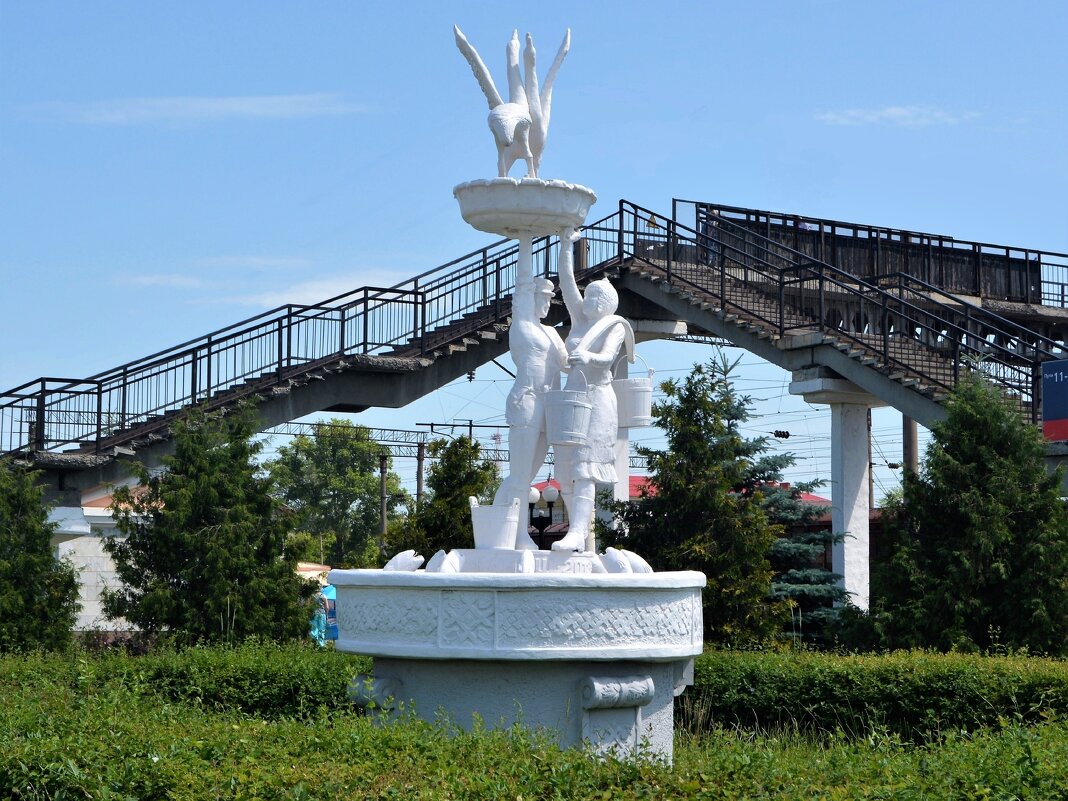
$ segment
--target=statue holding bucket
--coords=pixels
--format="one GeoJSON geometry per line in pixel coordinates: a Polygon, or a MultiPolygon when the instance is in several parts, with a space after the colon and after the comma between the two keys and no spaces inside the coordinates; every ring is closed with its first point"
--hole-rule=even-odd
{"type": "Polygon", "coordinates": [[[556,455],[557,477],[570,520],[568,534],[553,546],[553,550],[584,550],[593,518],[597,483],[614,484],[618,479],[615,468],[615,447],[619,422],[616,395],[612,385],[615,365],[624,354],[629,362],[634,362],[634,333],[628,321],[615,313],[619,295],[609,282],[603,279],[589,283],[584,294],[579,290],[574,274],[573,244],[580,236],[575,229],[560,232],[561,249],[559,262],[560,286],[571,320],[570,333],[566,341],[568,378],[564,390],[548,393],[547,403],[550,437],[556,455]]]}

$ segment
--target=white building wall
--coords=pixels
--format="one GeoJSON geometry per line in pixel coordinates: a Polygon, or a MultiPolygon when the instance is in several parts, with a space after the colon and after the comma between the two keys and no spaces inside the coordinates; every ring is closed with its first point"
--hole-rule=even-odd
{"type": "Polygon", "coordinates": [[[94,532],[89,534],[66,540],[57,545],[57,557],[68,559],[79,570],[79,600],[81,607],[74,627],[75,631],[101,630],[105,631],[124,630],[127,625],[106,620],[103,615],[101,596],[105,584],[116,588],[119,583],[114,564],[103,548],[103,535],[94,532]]]}
{"type": "Polygon", "coordinates": [[[103,548],[104,537],[113,531],[114,525],[109,511],[100,508],[58,507],[50,513],[50,520],[58,524],[52,543],[57,558],[69,560],[78,571],[80,608],[74,627],[75,631],[122,631],[130,629],[126,621],[108,621],[103,614],[101,597],[104,586],[118,587],[119,582],[113,561],[103,548]]]}

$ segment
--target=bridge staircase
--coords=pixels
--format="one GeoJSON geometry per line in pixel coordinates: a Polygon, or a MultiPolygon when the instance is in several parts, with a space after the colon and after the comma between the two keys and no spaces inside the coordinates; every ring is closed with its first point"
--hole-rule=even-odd
{"type": "Polygon", "coordinates": [[[884,401],[901,408],[900,400],[911,396],[908,412],[926,426],[943,417],[940,405],[967,370],[977,371],[996,384],[1030,422],[1039,423],[1041,362],[1066,357],[1064,345],[1009,319],[908,274],[894,272],[864,279],[796,250],[728,218],[697,215],[696,228],[680,222],[678,204],[673,219],[625,202],[620,207],[627,239],[634,244],[622,264],[623,286],[667,307],[679,318],[705,327],[789,370],[822,365],[836,370],[884,401]],[[675,301],[657,300],[649,285],[675,301]]]}
{"type": "MultiPolygon", "coordinates": [[[[372,405],[400,406],[505,352],[517,257],[516,243],[504,240],[391,287],[367,287],[312,305],[286,305],[210,334],[85,379],[43,377],[0,395],[0,451],[58,470],[80,470],[166,442],[173,420],[186,408],[225,409],[247,398],[279,406],[279,422],[316,410],[354,411],[372,405]],[[373,398],[310,400],[318,387],[337,382],[348,388],[365,386],[373,377],[400,382],[373,398]]],[[[678,202],[670,217],[623,200],[615,213],[587,226],[575,252],[580,283],[606,274],[615,277],[626,313],[686,321],[694,332],[723,337],[791,371],[819,365],[835,371],[928,425],[939,417],[941,402],[966,370],[976,370],[994,380],[1032,422],[1038,421],[1041,362],[1066,356],[1061,343],[903,272],[859,277],[765,235],[743,221],[708,214],[705,204],[686,209],[693,224],[683,223],[678,202]]],[[[534,262],[540,275],[556,276],[556,239],[535,240],[534,262]]],[[[555,303],[550,323],[564,320],[562,305],[555,303]]]]}

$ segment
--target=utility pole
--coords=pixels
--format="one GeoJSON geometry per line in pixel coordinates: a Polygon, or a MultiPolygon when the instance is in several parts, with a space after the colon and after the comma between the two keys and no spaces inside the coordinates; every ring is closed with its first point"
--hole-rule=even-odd
{"type": "Polygon", "coordinates": [[[416,457],[417,461],[416,480],[416,508],[421,507],[422,503],[424,488],[424,466],[426,455],[426,446],[425,442],[419,442],[417,448],[417,453],[416,457]]]}
{"type": "Polygon", "coordinates": [[[917,425],[916,421],[909,417],[902,415],[903,429],[903,458],[904,468],[916,475],[918,472],[918,440],[917,425]]]}
{"type": "Polygon", "coordinates": [[[388,452],[382,451],[380,454],[380,533],[380,547],[384,547],[387,528],[387,511],[388,505],[387,478],[388,452]]]}

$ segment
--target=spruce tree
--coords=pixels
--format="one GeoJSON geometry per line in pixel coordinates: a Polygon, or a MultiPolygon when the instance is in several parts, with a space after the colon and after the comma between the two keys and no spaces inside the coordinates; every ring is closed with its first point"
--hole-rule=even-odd
{"type": "Polygon", "coordinates": [[[37,482],[37,474],[14,465],[9,459],[0,458],[0,652],[36,648],[56,649],[68,644],[79,607],[77,570],[69,563],[55,559],[51,542],[56,525],[48,523],[48,509],[43,499],[43,491],[37,482]]]}
{"type": "Polygon", "coordinates": [[[920,474],[905,476],[902,502],[885,515],[888,559],[876,565],[873,577],[873,618],[886,646],[979,650],[999,645],[1054,654],[1068,654],[1068,516],[1061,496],[1061,469],[1050,475],[1044,466],[1045,444],[1038,429],[1024,422],[1012,404],[995,388],[972,374],[960,383],[947,402],[947,420],[934,426],[920,474]]]}
{"type": "Polygon", "coordinates": [[[426,477],[427,497],[403,525],[390,530],[390,549],[393,553],[412,548],[428,559],[439,550],[474,547],[473,532],[470,514],[469,497],[478,497],[483,503],[491,499],[498,480],[496,467],[492,462],[482,459],[480,444],[464,434],[452,440],[440,439],[428,444],[428,454],[433,461],[426,477]]]}
{"type": "Polygon", "coordinates": [[[251,439],[255,431],[253,409],[247,408],[223,417],[191,412],[173,427],[175,449],[160,473],[137,468],[139,483],[135,488],[123,487],[115,492],[113,510],[121,537],[113,537],[104,545],[114,560],[121,586],[104,591],[104,610],[111,619],[123,618],[149,634],[162,634],[182,642],[234,642],[254,635],[283,641],[306,636],[312,614],[311,599],[317,589],[294,573],[295,558],[282,553],[288,526],[254,457],[262,447],[251,439]]]}
{"type": "Polygon", "coordinates": [[[733,366],[722,353],[703,365],[697,365],[684,382],[668,381],[660,385],[665,398],[654,405],[653,415],[667,438],[668,450],[637,449],[648,460],[651,486],[636,503],[611,504],[619,523],[614,532],[601,530],[606,540],[634,551],[646,558],[656,570],[700,570],[709,578],[704,594],[704,619],[707,641],[725,644],[740,644],[771,639],[786,621],[786,604],[769,597],[773,571],[767,554],[783,528],[771,521],[764,507],[764,484],[777,480],[789,457],[766,454],[766,438],[745,439],[739,428],[749,419],[749,398],[737,394],[729,380],[733,366]]]}
{"type": "MultiPolygon", "coordinates": [[[[820,527],[816,521],[827,511],[827,507],[806,503],[801,496],[819,488],[821,482],[803,482],[791,486],[771,485],[765,488],[765,508],[770,518],[784,527],[784,533],[772,544],[769,554],[775,573],[771,587],[771,597],[789,602],[791,618],[785,632],[790,636],[809,644],[826,645],[832,640],[834,627],[848,603],[848,594],[841,582],[842,577],[823,567],[828,548],[842,539],[828,527],[820,527]]],[[[796,458],[790,453],[788,468],[796,458]]]]}

